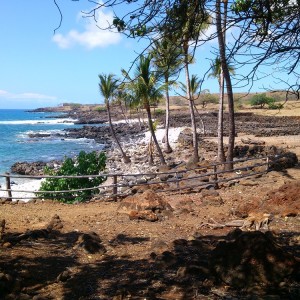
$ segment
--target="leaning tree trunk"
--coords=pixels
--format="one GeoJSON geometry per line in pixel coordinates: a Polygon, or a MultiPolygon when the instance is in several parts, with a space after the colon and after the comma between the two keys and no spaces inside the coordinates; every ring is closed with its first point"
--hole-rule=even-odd
{"type": "Polygon", "coordinates": [[[124,163],[129,163],[131,162],[130,158],[126,155],[122,148],[120,143],[115,133],[113,126],[111,117],[110,110],[109,102],[107,100],[106,103],[108,118],[109,124],[112,136],[116,143],[122,155],[124,163]]]}
{"type": "Polygon", "coordinates": [[[165,143],[165,150],[163,150],[167,153],[171,153],[172,151],[172,149],[169,143],[169,132],[170,114],[170,99],[169,94],[168,79],[166,75],[165,79],[166,87],[166,108],[165,133],[165,139],[164,137],[165,143]]]}
{"type": "Polygon", "coordinates": [[[206,134],[206,130],[205,125],[203,119],[200,114],[198,110],[194,101],[193,102],[194,108],[198,116],[202,126],[202,130],[203,130],[202,132],[205,137],[206,134]]]}
{"type": "Polygon", "coordinates": [[[145,109],[147,113],[149,129],[155,145],[158,152],[161,163],[164,165],[166,164],[166,162],[163,155],[162,151],[158,143],[153,126],[152,118],[151,113],[149,102],[145,104],[145,109]]]}
{"type": "Polygon", "coordinates": [[[220,58],[221,65],[224,76],[224,79],[226,83],[227,92],[228,100],[228,120],[229,134],[228,145],[227,160],[228,164],[226,164],[226,169],[230,170],[233,169],[233,156],[235,137],[235,132],[234,109],[234,105],[232,87],[230,75],[227,62],[226,56],[226,52],[223,33],[222,30],[222,21],[220,5],[220,0],[216,0],[216,24],[218,39],[220,58]]]}
{"type": "Polygon", "coordinates": [[[189,73],[188,62],[188,43],[184,43],[186,44],[183,46],[184,54],[185,65],[186,85],[186,89],[187,97],[189,101],[189,106],[191,118],[191,124],[193,136],[193,150],[194,152],[193,159],[194,163],[199,161],[198,144],[197,133],[195,116],[194,109],[193,101],[190,90],[190,82],[189,73]]]}
{"type": "Polygon", "coordinates": [[[139,112],[138,108],[136,109],[137,115],[139,126],[139,130],[142,131],[142,126],[139,112]]]}
{"type": "Polygon", "coordinates": [[[121,111],[125,119],[126,124],[130,123],[128,121],[128,120],[127,116],[121,102],[120,102],[119,106],[120,106],[121,111]]]}

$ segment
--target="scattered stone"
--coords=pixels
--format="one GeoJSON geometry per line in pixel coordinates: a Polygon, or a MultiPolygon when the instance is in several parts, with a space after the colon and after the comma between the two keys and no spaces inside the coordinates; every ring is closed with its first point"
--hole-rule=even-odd
{"type": "Polygon", "coordinates": [[[119,207],[119,210],[135,210],[139,211],[150,210],[153,212],[165,210],[172,210],[172,209],[169,203],[164,200],[163,196],[161,196],[150,189],[148,189],[141,194],[137,194],[126,198],[122,201],[119,207]]]}
{"type": "Polygon", "coordinates": [[[141,211],[134,210],[130,212],[129,213],[129,219],[132,220],[144,220],[152,222],[157,221],[158,221],[159,218],[158,217],[155,213],[149,210],[145,210],[141,211]]]}
{"type": "MultiPolygon", "coordinates": [[[[187,147],[185,146],[192,146],[193,144],[193,133],[191,129],[192,128],[185,128],[185,129],[181,131],[178,137],[177,143],[178,142],[181,146],[187,147]]],[[[200,134],[197,134],[197,137],[199,141],[200,139],[200,134]]]]}
{"type": "Polygon", "coordinates": [[[201,201],[203,206],[209,206],[209,205],[218,207],[224,204],[224,202],[222,198],[216,190],[204,189],[200,191],[202,196],[201,201]]]}
{"type": "Polygon", "coordinates": [[[218,207],[223,205],[224,203],[223,199],[221,198],[223,197],[217,196],[207,196],[202,199],[202,205],[205,206],[210,206],[208,205],[218,207]]]}
{"type": "Polygon", "coordinates": [[[249,145],[253,144],[251,145],[265,145],[265,141],[250,139],[252,138],[243,139],[242,137],[241,142],[245,144],[249,145]]]}
{"type": "Polygon", "coordinates": [[[64,271],[57,276],[57,282],[65,282],[71,278],[71,272],[68,270],[66,270],[64,271]]]}
{"type": "Polygon", "coordinates": [[[50,233],[50,231],[59,230],[63,228],[63,226],[62,222],[60,218],[56,213],[52,218],[50,222],[47,227],[47,229],[50,233]]]}
{"type": "Polygon", "coordinates": [[[44,173],[44,169],[46,166],[51,169],[54,169],[61,165],[61,162],[54,160],[56,161],[48,162],[39,161],[35,162],[18,162],[14,163],[11,167],[11,171],[14,173],[22,175],[31,175],[36,176],[45,174],[44,173]]]}
{"type": "Polygon", "coordinates": [[[271,158],[270,165],[270,169],[277,171],[281,171],[285,169],[295,167],[298,163],[298,158],[296,154],[292,152],[287,152],[279,155],[275,155],[275,156],[271,158]]]}
{"type": "Polygon", "coordinates": [[[77,241],[75,246],[73,248],[75,249],[82,248],[88,253],[93,254],[97,253],[100,254],[104,254],[106,251],[105,247],[103,246],[100,238],[97,233],[93,232],[89,232],[91,233],[85,233],[80,235],[77,241]]]}
{"type": "Polygon", "coordinates": [[[12,245],[10,242],[5,242],[5,244],[4,242],[2,246],[5,248],[9,248],[13,246],[12,245]]]}

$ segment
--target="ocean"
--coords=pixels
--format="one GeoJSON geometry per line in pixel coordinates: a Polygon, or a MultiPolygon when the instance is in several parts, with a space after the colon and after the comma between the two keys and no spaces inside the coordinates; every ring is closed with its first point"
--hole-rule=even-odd
{"type": "Polygon", "coordinates": [[[10,171],[10,167],[16,162],[26,161],[30,162],[35,161],[48,161],[56,159],[62,159],[67,156],[74,156],[83,150],[87,152],[103,149],[103,145],[97,144],[94,140],[86,139],[65,139],[55,136],[55,134],[72,127],[79,127],[82,125],[74,125],[71,119],[55,118],[56,114],[52,113],[28,112],[24,110],[8,109],[0,109],[0,137],[1,141],[0,152],[0,174],[10,171]],[[28,137],[31,133],[49,134],[51,135],[46,137],[32,138],[28,137]],[[46,118],[52,115],[54,118],[46,118]]]}

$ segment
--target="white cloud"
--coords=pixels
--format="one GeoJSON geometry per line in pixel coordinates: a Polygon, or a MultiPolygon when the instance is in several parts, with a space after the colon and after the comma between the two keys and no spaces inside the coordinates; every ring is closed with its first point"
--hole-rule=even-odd
{"type": "Polygon", "coordinates": [[[12,93],[4,90],[0,90],[0,98],[13,99],[30,99],[35,100],[33,99],[46,100],[57,100],[57,97],[53,96],[45,95],[37,93],[25,92],[27,93],[12,93]]]}
{"type": "Polygon", "coordinates": [[[116,44],[121,40],[121,35],[116,31],[118,30],[112,31],[99,29],[102,28],[107,28],[108,24],[113,22],[113,15],[111,12],[106,14],[102,11],[98,9],[97,14],[96,23],[94,18],[85,18],[84,21],[81,17],[81,22],[86,21],[84,25],[84,31],[80,32],[76,30],[71,30],[65,35],[59,33],[54,35],[53,40],[59,47],[64,49],[72,47],[76,45],[80,45],[86,47],[87,49],[91,49],[99,47],[101,48],[105,47],[109,45],[116,44]]]}

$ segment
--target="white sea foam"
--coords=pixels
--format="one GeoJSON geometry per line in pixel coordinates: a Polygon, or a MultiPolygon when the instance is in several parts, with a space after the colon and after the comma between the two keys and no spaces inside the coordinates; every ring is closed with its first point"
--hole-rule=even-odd
{"type": "Polygon", "coordinates": [[[18,137],[26,137],[31,134],[44,134],[46,135],[51,134],[49,135],[61,134],[65,132],[65,131],[58,129],[55,129],[51,130],[36,130],[38,131],[33,130],[29,130],[25,132],[19,134],[18,137]]]}
{"type": "Polygon", "coordinates": [[[66,118],[61,118],[59,119],[52,119],[30,120],[23,120],[5,121],[0,121],[0,124],[3,125],[38,125],[42,124],[49,125],[57,124],[70,125],[74,125],[74,122],[77,120],[66,118]]]}

